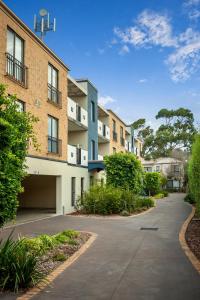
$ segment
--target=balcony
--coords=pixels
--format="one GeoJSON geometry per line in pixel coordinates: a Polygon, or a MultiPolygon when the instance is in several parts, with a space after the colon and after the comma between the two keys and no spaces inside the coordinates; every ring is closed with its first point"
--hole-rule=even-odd
{"type": "Polygon", "coordinates": [[[109,141],[110,139],[110,129],[107,125],[103,124],[99,119],[98,121],[98,129],[99,143],[105,143],[109,141]]]}
{"type": "Polygon", "coordinates": [[[62,155],[62,141],[60,139],[52,137],[53,136],[48,136],[48,153],[56,154],[60,156],[62,155]]]}
{"type": "Polygon", "coordinates": [[[68,116],[70,119],[71,120],[76,122],[78,126],[83,126],[85,128],[89,127],[88,126],[88,113],[85,109],[80,106],[74,101],[70,98],[68,96],[68,116]]]}
{"type": "Polygon", "coordinates": [[[68,163],[70,164],[84,166],[88,166],[88,151],[85,150],[77,147],[76,146],[68,145],[68,163]]]}
{"type": "Polygon", "coordinates": [[[24,87],[27,88],[27,78],[28,68],[21,62],[8,53],[6,53],[6,75],[10,78],[18,83],[24,87]]]}
{"type": "Polygon", "coordinates": [[[60,108],[62,108],[61,93],[61,92],[56,89],[56,88],[49,84],[48,85],[48,102],[49,102],[60,108]]]}
{"type": "Polygon", "coordinates": [[[128,151],[129,151],[129,143],[126,139],[125,141],[125,150],[128,151]]]}
{"type": "Polygon", "coordinates": [[[117,141],[117,132],[113,131],[113,139],[116,143],[117,141]]]}

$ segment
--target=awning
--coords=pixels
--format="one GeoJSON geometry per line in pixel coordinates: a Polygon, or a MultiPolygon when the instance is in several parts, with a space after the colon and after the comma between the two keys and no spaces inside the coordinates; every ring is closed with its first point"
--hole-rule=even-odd
{"type": "Polygon", "coordinates": [[[105,165],[103,161],[96,160],[94,161],[89,161],[88,164],[88,170],[91,171],[95,171],[99,172],[105,169],[105,165]]]}

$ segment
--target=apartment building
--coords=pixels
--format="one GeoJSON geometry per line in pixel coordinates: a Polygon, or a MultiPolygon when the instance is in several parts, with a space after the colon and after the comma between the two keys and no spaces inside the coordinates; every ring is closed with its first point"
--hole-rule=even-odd
{"type": "Polygon", "coordinates": [[[133,130],[131,126],[127,126],[119,117],[116,113],[109,109],[108,111],[109,115],[110,139],[109,152],[109,154],[110,154],[118,152],[133,152],[134,150],[134,134],[133,130]]]}
{"type": "Polygon", "coordinates": [[[26,163],[28,167],[27,171],[29,175],[23,182],[24,188],[24,193],[19,196],[19,201],[20,207],[27,208],[46,208],[59,214],[72,211],[77,198],[89,186],[89,179],[87,166],[88,156],[87,141],[86,137],[87,121],[86,101],[87,93],[84,88],[68,77],[69,69],[4,3],[0,2],[0,82],[6,85],[8,94],[16,94],[18,99],[19,109],[29,111],[35,116],[40,119],[34,128],[39,146],[39,151],[35,150],[30,143],[26,163]],[[71,102],[67,100],[71,97],[79,104],[76,113],[80,114],[82,127],[68,119],[69,106],[71,102]],[[80,145],[77,148],[82,150],[77,154],[78,163],[73,167],[73,158],[70,145],[80,145]]]}
{"type": "Polygon", "coordinates": [[[134,141],[134,153],[139,160],[142,160],[142,154],[143,146],[143,142],[140,138],[136,138],[135,136],[134,141]]]}
{"type": "Polygon", "coordinates": [[[19,208],[33,209],[42,209],[59,214],[69,213],[73,211],[76,205],[76,201],[95,180],[105,179],[104,165],[103,160],[104,156],[117,152],[134,152],[134,133],[132,127],[128,126],[111,110],[107,110],[98,104],[98,90],[89,79],[75,79],[70,76],[68,66],[37,37],[4,3],[0,1],[0,82],[6,85],[8,94],[16,94],[19,110],[29,112],[39,119],[34,128],[39,146],[39,152],[30,143],[26,160],[27,170],[28,175],[23,182],[24,192],[19,195],[19,208]]]}

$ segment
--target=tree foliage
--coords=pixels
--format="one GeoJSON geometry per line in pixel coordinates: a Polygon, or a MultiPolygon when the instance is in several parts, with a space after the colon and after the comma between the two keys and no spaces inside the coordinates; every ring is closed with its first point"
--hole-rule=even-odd
{"type": "Polygon", "coordinates": [[[105,162],[105,166],[107,178],[107,184],[112,186],[130,190],[137,194],[141,192],[143,183],[143,170],[140,162],[133,154],[129,153],[118,153],[108,156],[106,156],[104,160],[105,162]]]}
{"type": "Polygon", "coordinates": [[[146,174],[145,172],[144,183],[145,189],[146,193],[147,193],[152,196],[156,194],[160,191],[162,182],[161,181],[162,179],[160,173],[156,172],[147,172],[146,174]]]}
{"type": "Polygon", "coordinates": [[[192,148],[192,152],[191,157],[189,161],[188,178],[189,176],[189,186],[190,192],[192,195],[196,203],[197,211],[198,216],[200,217],[200,134],[197,134],[194,142],[192,148]]]}
{"type": "Polygon", "coordinates": [[[34,145],[36,146],[36,140],[33,131],[33,123],[37,120],[29,113],[19,112],[15,96],[7,96],[5,90],[5,86],[0,85],[0,227],[3,226],[5,222],[14,218],[15,217],[18,204],[17,197],[22,190],[21,182],[25,175],[25,167],[24,163],[27,152],[27,148],[29,139],[32,139],[34,145]]]}
{"type": "Polygon", "coordinates": [[[154,131],[150,126],[145,126],[145,123],[135,121],[137,122],[134,123],[142,125],[138,129],[138,135],[142,138],[144,142],[143,147],[143,156],[147,159],[162,157],[169,157],[175,149],[181,149],[185,151],[190,151],[191,147],[196,131],[194,124],[194,120],[193,113],[188,109],[180,108],[176,110],[161,109],[157,114],[155,118],[161,122],[161,123],[157,130],[154,131]]]}

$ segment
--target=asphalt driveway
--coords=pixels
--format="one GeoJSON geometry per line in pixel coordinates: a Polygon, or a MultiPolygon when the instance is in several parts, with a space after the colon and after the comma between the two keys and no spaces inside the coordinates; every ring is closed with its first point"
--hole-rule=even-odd
{"type": "MultiPolygon", "coordinates": [[[[94,232],[98,234],[97,238],[90,248],[73,264],[67,269],[49,286],[32,299],[68,299],[73,300],[77,299],[84,300],[108,299],[131,300],[200,300],[200,277],[180,247],[178,236],[181,226],[191,211],[191,207],[183,201],[184,194],[173,194],[169,197],[158,201],[156,208],[146,214],[132,218],[114,219],[101,219],[86,217],[62,216],[57,217],[19,226],[15,229],[15,234],[21,233],[23,235],[36,235],[42,233],[47,233],[52,234],[67,228],[94,232]],[[158,230],[141,230],[142,227],[153,228],[158,230]]],[[[0,299],[16,299],[16,296],[4,296],[0,295],[0,299]]],[[[2,234],[7,235],[11,229],[8,229],[2,234]]]]}

